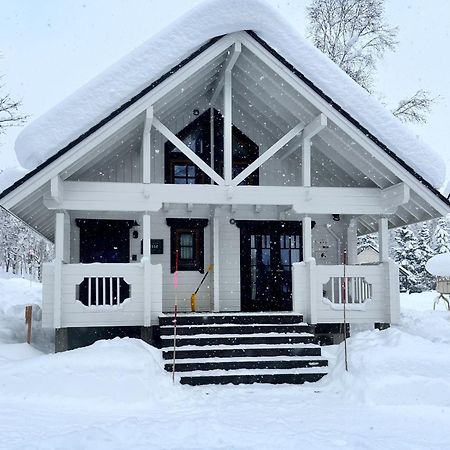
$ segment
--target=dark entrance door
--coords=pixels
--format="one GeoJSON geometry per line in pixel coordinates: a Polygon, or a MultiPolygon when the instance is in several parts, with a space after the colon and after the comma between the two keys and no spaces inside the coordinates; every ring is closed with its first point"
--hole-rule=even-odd
{"type": "Polygon", "coordinates": [[[302,252],[301,229],[301,222],[255,221],[238,221],[238,225],[241,231],[241,307],[242,311],[292,311],[292,263],[301,261],[302,252]]]}

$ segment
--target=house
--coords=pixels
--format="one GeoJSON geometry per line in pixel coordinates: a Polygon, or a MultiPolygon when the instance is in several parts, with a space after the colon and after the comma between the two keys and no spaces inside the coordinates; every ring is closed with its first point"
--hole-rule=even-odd
{"type": "MultiPolygon", "coordinates": [[[[197,294],[196,314],[181,314],[178,319],[180,343],[190,346],[182,355],[193,359],[195,330],[214,335],[198,345],[209,346],[201,356],[256,356],[254,346],[266,345],[258,354],[277,356],[271,345],[290,340],[285,355],[320,355],[310,342],[311,336],[298,334],[305,324],[340,326],[346,306],[346,323],[395,323],[399,317],[398,267],[388,257],[388,229],[449,214],[450,203],[437,191],[444,179],[442,160],[334,64],[289,27],[277,13],[263,1],[214,0],[200,5],[27,127],[16,140],[16,154],[28,173],[2,192],[0,204],[55,243],[55,261],[43,268],[43,325],[55,329],[58,351],[87,343],[100,336],[138,335],[169,348],[173,340],[172,317],[175,302],[181,313],[191,311],[191,297],[211,264],[213,268],[197,294]],[[378,265],[357,265],[357,236],[378,232],[380,248],[378,265]],[[249,344],[244,348],[215,348],[223,344],[249,344]],[[217,337],[225,328],[225,324],[233,337],[217,337]],[[275,331],[293,332],[285,337],[269,335],[275,331]]],[[[260,373],[258,380],[275,380],[260,373]]],[[[309,380],[320,378],[320,369],[309,380]]]]}
{"type": "MultiPolygon", "coordinates": [[[[357,253],[357,264],[376,264],[379,260],[379,251],[374,245],[369,245],[357,253]]],[[[400,290],[402,291],[402,287],[408,289],[411,287],[414,287],[417,282],[416,278],[412,273],[403,267],[399,265],[398,267],[399,271],[400,290]]]]}

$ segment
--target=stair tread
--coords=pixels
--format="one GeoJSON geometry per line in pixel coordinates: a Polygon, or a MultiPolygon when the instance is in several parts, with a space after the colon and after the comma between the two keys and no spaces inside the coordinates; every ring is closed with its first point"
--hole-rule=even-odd
{"type": "Polygon", "coordinates": [[[203,371],[182,372],[178,375],[183,378],[190,377],[190,378],[199,377],[212,377],[235,376],[243,376],[247,375],[251,376],[260,375],[282,375],[316,373],[324,374],[328,373],[328,367],[308,367],[304,368],[280,369],[232,369],[228,370],[222,369],[218,369],[203,371]]]}
{"type": "Polygon", "coordinates": [[[320,356],[291,356],[281,355],[279,356],[275,356],[243,357],[219,357],[197,358],[187,358],[176,360],[176,364],[195,363],[202,363],[219,362],[223,363],[230,362],[254,362],[291,361],[326,361],[327,358],[320,356]]]}
{"type": "MultiPolygon", "coordinates": [[[[283,343],[281,344],[243,344],[229,345],[225,344],[211,345],[205,345],[201,346],[191,345],[180,347],[180,351],[195,350],[218,350],[249,349],[262,349],[269,348],[273,349],[292,348],[320,348],[320,346],[316,344],[296,343],[283,343]]],[[[173,351],[173,346],[169,347],[165,347],[161,350],[166,351],[173,351]]]]}
{"type": "MultiPolygon", "coordinates": [[[[189,324],[177,325],[177,328],[189,328],[202,327],[206,328],[211,326],[218,327],[224,327],[222,328],[231,327],[290,327],[295,327],[300,326],[309,327],[309,324],[305,322],[299,322],[297,323],[285,323],[281,324],[275,323],[259,323],[239,324],[233,323],[213,324],[189,324]]],[[[161,325],[160,328],[173,328],[173,325],[161,325]]]]}
{"type": "MultiPolygon", "coordinates": [[[[303,316],[300,314],[294,314],[291,312],[286,311],[282,311],[278,312],[274,311],[275,312],[225,312],[221,313],[207,312],[182,312],[177,313],[177,317],[188,317],[209,316],[207,317],[216,316],[277,316],[303,316]]],[[[157,317],[165,318],[170,317],[174,317],[174,313],[162,313],[157,317]]]]}
{"type": "MultiPolygon", "coordinates": [[[[269,333],[263,333],[241,334],[208,334],[206,333],[190,335],[177,335],[177,339],[183,340],[184,339],[191,339],[224,338],[246,338],[269,337],[314,337],[314,335],[310,333],[288,333],[273,332],[269,333]]],[[[174,335],[165,335],[160,338],[166,340],[170,339],[174,340],[174,335]]]]}

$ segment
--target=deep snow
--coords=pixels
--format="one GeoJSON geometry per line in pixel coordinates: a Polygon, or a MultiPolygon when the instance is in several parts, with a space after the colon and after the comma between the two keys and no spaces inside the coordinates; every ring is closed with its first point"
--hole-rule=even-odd
{"type": "MultiPolygon", "coordinates": [[[[415,170],[438,189],[444,183],[445,167],[441,157],[419,139],[378,101],[349,77],[323,54],[301,36],[266,0],[208,0],[193,8],[181,18],[154,36],[25,128],[16,139],[15,149],[18,160],[27,170],[33,169],[91,128],[213,37],[242,30],[253,30],[327,95],[415,170]]],[[[6,188],[19,173],[5,173],[0,176],[0,189],[6,188]]]]}
{"type": "MultiPolygon", "coordinates": [[[[160,352],[138,340],[120,339],[99,342],[90,347],[60,354],[47,354],[24,343],[23,305],[29,302],[38,304],[40,286],[27,280],[0,278],[0,440],[0,449],[97,449],[209,449],[233,450],[270,449],[450,449],[447,429],[450,410],[450,312],[431,310],[436,293],[402,295],[402,317],[400,325],[384,331],[356,331],[349,340],[349,373],[344,372],[343,346],[324,347],[324,355],[330,359],[330,373],[321,382],[299,386],[273,386],[269,385],[189,387],[171,383],[170,375],[163,372],[160,352]]],[[[39,332],[39,322],[35,321],[41,349],[47,336],[39,332]]]]}

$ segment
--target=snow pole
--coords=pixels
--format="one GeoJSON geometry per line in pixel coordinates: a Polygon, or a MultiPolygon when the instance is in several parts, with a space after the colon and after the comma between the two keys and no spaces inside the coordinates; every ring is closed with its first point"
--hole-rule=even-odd
{"type": "Polygon", "coordinates": [[[343,273],[343,313],[344,331],[343,329],[344,337],[344,350],[345,366],[345,370],[348,371],[348,364],[347,341],[347,332],[346,334],[347,327],[346,312],[347,290],[346,265],[346,250],[344,250],[343,273]]]}
{"type": "Polygon", "coordinates": [[[178,284],[178,250],[176,250],[175,266],[174,279],[173,279],[175,294],[174,314],[173,321],[173,357],[172,378],[174,384],[175,382],[176,360],[176,350],[177,328],[177,316],[178,290],[177,292],[178,284]]]}

